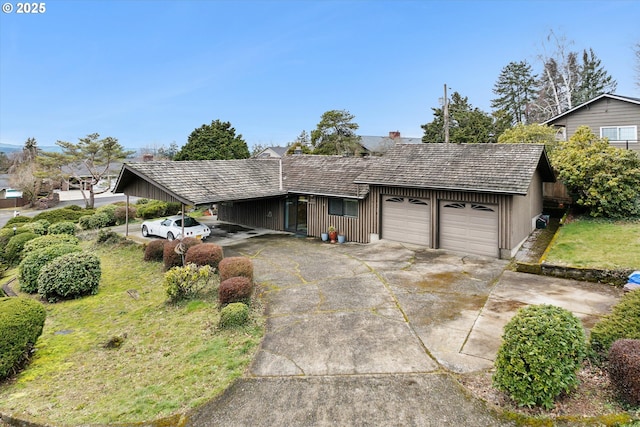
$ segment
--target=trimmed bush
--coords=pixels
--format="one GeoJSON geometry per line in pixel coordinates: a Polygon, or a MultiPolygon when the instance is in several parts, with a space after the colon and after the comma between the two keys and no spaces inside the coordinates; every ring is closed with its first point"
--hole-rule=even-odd
{"type": "Polygon", "coordinates": [[[252,282],[253,278],[253,265],[251,259],[244,257],[228,257],[220,261],[218,267],[221,282],[233,277],[237,277],[240,276],[249,278],[252,282]]]}
{"type": "Polygon", "coordinates": [[[97,207],[96,213],[100,213],[106,215],[108,219],[107,225],[105,226],[112,226],[116,224],[116,220],[115,211],[117,208],[117,206],[112,204],[108,204],[110,205],[104,205],[98,208],[97,207]]]}
{"type": "Polygon", "coordinates": [[[42,304],[32,299],[11,297],[12,298],[0,298],[0,380],[12,375],[26,359],[42,332],[46,317],[46,312],[42,304]]]}
{"type": "Polygon", "coordinates": [[[145,261],[163,261],[164,253],[164,246],[167,241],[163,239],[155,239],[145,245],[144,258],[145,261]]]}
{"type": "Polygon", "coordinates": [[[4,258],[7,262],[12,265],[18,263],[21,257],[24,246],[27,242],[38,237],[39,236],[35,234],[30,232],[22,232],[24,233],[17,234],[9,239],[4,251],[4,258]]]}
{"type": "Polygon", "coordinates": [[[608,357],[609,362],[608,367],[609,375],[612,382],[621,398],[627,403],[634,406],[640,406],[640,340],[621,339],[614,342],[611,347],[608,357]]]}
{"type": "Polygon", "coordinates": [[[44,211],[36,215],[33,219],[34,220],[46,219],[52,224],[63,221],[68,221],[77,222],[82,216],[91,215],[95,213],[95,209],[83,209],[77,210],[73,209],[69,206],[64,208],[49,210],[44,211]]]}
{"type": "Polygon", "coordinates": [[[250,301],[253,290],[253,283],[249,278],[240,276],[227,279],[221,282],[218,291],[219,301],[222,306],[232,303],[237,302],[249,303],[250,301]]]}
{"type": "Polygon", "coordinates": [[[98,257],[90,253],[82,252],[80,253],[69,253],[56,258],[48,263],[42,268],[38,277],[38,293],[50,302],[54,302],[60,299],[65,299],[78,297],[91,294],[96,294],[98,289],[101,273],[100,261],[98,257]]]}
{"type": "Polygon", "coordinates": [[[214,277],[214,270],[209,266],[198,266],[194,264],[190,264],[183,267],[174,267],[165,273],[164,278],[164,286],[168,297],[171,302],[176,302],[197,295],[203,289],[211,285],[214,277]]]}
{"type": "Polygon", "coordinates": [[[612,312],[604,317],[592,327],[590,337],[591,358],[595,363],[600,363],[606,360],[612,344],[619,339],[640,339],[640,291],[636,290],[623,295],[619,302],[612,308],[612,312]]]}
{"type": "Polygon", "coordinates": [[[586,340],[584,331],[580,322],[572,313],[564,309],[549,305],[534,305],[521,308],[504,329],[503,341],[496,357],[493,381],[495,387],[505,392],[521,406],[541,406],[546,409],[553,408],[555,398],[563,392],[568,392],[578,384],[577,373],[586,354],[586,340]]]}
{"type": "Polygon", "coordinates": [[[122,235],[118,233],[111,230],[99,230],[98,234],[96,238],[96,243],[104,245],[109,244],[113,245],[127,242],[127,239],[122,235]]]}
{"type": "Polygon", "coordinates": [[[81,228],[85,230],[102,228],[108,226],[110,220],[108,215],[104,213],[96,213],[92,215],[87,215],[80,217],[78,222],[81,228]]]}
{"type": "Polygon", "coordinates": [[[219,263],[223,258],[223,249],[218,245],[211,243],[204,243],[189,248],[185,257],[185,263],[192,263],[198,265],[208,265],[214,268],[217,268],[219,263]]]}
{"type": "Polygon", "coordinates": [[[190,247],[201,244],[200,240],[194,238],[186,237],[181,241],[177,239],[172,241],[167,241],[164,246],[163,251],[163,259],[165,271],[177,266],[183,266],[183,260],[181,254],[176,251],[180,244],[184,255],[190,247]]]}
{"type": "Polygon", "coordinates": [[[36,293],[38,289],[38,277],[41,270],[47,263],[54,259],[67,253],[80,252],[81,250],[78,245],[67,243],[60,243],[62,244],[51,245],[29,252],[21,262],[19,266],[19,279],[21,291],[29,293],[36,293]]]}
{"type": "Polygon", "coordinates": [[[62,221],[57,223],[53,224],[49,227],[48,232],[51,235],[64,234],[71,235],[75,235],[76,229],[76,224],[70,221],[62,221]]]}
{"type": "Polygon", "coordinates": [[[239,303],[232,303],[222,308],[220,315],[219,326],[223,328],[241,326],[246,323],[249,317],[249,309],[247,305],[243,303],[237,302],[239,303]]]}
{"type": "Polygon", "coordinates": [[[77,237],[67,234],[53,234],[55,235],[40,236],[36,238],[25,243],[23,250],[24,253],[27,254],[35,250],[41,249],[49,246],[61,244],[69,244],[78,245],[79,241],[77,237]]]}
{"type": "Polygon", "coordinates": [[[33,221],[29,223],[23,224],[21,228],[38,235],[42,236],[48,234],[48,229],[50,225],[49,221],[42,219],[43,220],[33,221]]]}
{"type": "Polygon", "coordinates": [[[10,228],[12,229],[14,225],[18,227],[27,223],[30,223],[33,219],[30,217],[24,216],[18,215],[20,216],[13,217],[8,220],[3,227],[4,228],[10,228]]]}
{"type": "Polygon", "coordinates": [[[62,208],[65,209],[73,211],[82,211],[84,208],[78,205],[68,205],[62,208]]]}
{"type": "Polygon", "coordinates": [[[4,259],[5,254],[5,250],[7,246],[10,239],[16,235],[29,232],[27,230],[20,228],[22,227],[16,229],[15,234],[12,228],[4,228],[0,229],[0,258],[4,259]]]}
{"type": "MultiPolygon", "coordinates": [[[[114,213],[116,224],[120,225],[126,223],[127,215],[127,210],[126,206],[117,206],[114,213]]],[[[137,215],[135,207],[130,206],[128,212],[128,216],[129,220],[133,220],[137,215]]]]}

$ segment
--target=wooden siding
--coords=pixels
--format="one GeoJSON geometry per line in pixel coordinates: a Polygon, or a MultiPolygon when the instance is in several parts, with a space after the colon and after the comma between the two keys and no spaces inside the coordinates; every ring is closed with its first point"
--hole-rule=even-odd
{"type": "MultiPolygon", "coordinates": [[[[553,122],[554,126],[564,126],[566,129],[565,134],[567,139],[571,137],[579,126],[589,126],[595,135],[600,136],[600,127],[625,126],[636,126],[639,134],[636,138],[640,139],[640,105],[615,99],[607,98],[603,98],[573,112],[553,122]]],[[[624,142],[615,142],[611,144],[623,148],[627,148],[640,151],[640,141],[630,142],[628,148],[624,142]]]]}
{"type": "Polygon", "coordinates": [[[329,226],[333,226],[338,230],[339,234],[345,235],[347,241],[363,243],[370,243],[370,234],[377,233],[379,218],[379,198],[372,198],[370,194],[368,197],[362,200],[358,200],[358,218],[334,215],[329,215],[328,210],[329,198],[320,196],[310,196],[307,208],[307,223],[309,236],[320,237],[321,233],[327,232],[329,226]]]}
{"type": "Polygon", "coordinates": [[[181,203],[181,201],[155,186],[142,179],[135,179],[128,185],[122,189],[123,193],[129,196],[133,196],[143,198],[168,202],[174,202],[181,203]]]}
{"type": "Polygon", "coordinates": [[[280,231],[284,231],[284,198],[271,198],[240,202],[224,202],[217,205],[219,220],[250,227],[265,228],[280,231]]]}

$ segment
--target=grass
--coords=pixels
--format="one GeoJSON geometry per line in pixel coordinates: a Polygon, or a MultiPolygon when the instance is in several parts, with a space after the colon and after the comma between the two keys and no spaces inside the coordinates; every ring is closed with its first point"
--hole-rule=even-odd
{"type": "Polygon", "coordinates": [[[26,415],[54,423],[76,424],[97,423],[123,423],[147,421],[183,412],[198,406],[219,394],[244,372],[257,348],[265,329],[255,306],[251,322],[242,328],[223,330],[218,328],[219,313],[215,288],[196,300],[185,301],[175,305],[168,305],[162,282],[162,264],[144,262],[140,246],[110,246],[93,249],[102,262],[102,276],[98,295],[46,305],[47,319],[43,333],[37,342],[36,351],[29,365],[13,379],[0,384],[0,411],[26,415]],[[106,343],[123,339],[119,348],[107,348],[106,343]]]}
{"type": "Polygon", "coordinates": [[[612,269],[623,268],[640,269],[640,221],[607,221],[588,218],[580,218],[569,222],[562,226],[546,257],[546,261],[553,264],[581,267],[612,269]]]}

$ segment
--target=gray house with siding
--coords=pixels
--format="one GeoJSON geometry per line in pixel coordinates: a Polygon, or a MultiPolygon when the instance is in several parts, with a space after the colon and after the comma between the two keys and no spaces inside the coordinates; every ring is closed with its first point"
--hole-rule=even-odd
{"type": "Polygon", "coordinates": [[[255,227],[260,227],[318,237],[332,225],[350,241],[364,243],[384,239],[492,257],[510,258],[535,227],[536,218],[542,213],[542,183],[555,181],[543,146],[534,144],[396,144],[382,157],[352,157],[297,155],[271,160],[246,159],[240,160],[128,163],[123,166],[114,191],[133,196],[180,202],[186,205],[217,205],[219,220],[255,227]]]}
{"type": "Polygon", "coordinates": [[[603,94],[574,108],[548,120],[544,124],[557,127],[560,140],[568,140],[580,126],[589,126],[594,134],[609,139],[610,144],[622,148],[631,149],[640,152],[640,138],[639,134],[640,126],[640,98],[636,98],[611,94],[603,94]]]}

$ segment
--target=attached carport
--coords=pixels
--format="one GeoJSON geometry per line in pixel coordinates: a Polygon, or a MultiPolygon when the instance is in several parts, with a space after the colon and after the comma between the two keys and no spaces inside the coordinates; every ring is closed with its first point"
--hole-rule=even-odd
{"type": "MultiPolygon", "coordinates": [[[[268,160],[244,159],[242,160],[231,160],[173,161],[157,161],[125,163],[120,172],[113,193],[124,193],[127,197],[126,202],[129,207],[129,196],[181,203],[183,215],[186,206],[210,206],[216,203],[265,198],[287,194],[279,184],[280,166],[278,161],[268,160]]],[[[126,234],[128,234],[128,217],[126,234]]]]}

